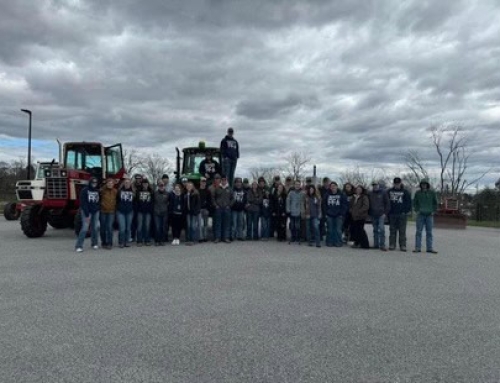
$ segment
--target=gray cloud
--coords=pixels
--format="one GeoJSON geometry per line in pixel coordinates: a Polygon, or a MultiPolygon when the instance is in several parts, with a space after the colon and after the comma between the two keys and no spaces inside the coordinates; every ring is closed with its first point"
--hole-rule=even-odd
{"type": "MultiPolygon", "coordinates": [[[[395,168],[401,166],[400,151],[416,148],[434,164],[436,160],[426,128],[435,123],[461,123],[474,138],[473,172],[479,172],[490,167],[494,156],[499,154],[500,130],[500,73],[497,68],[500,57],[500,11],[494,0],[474,3],[446,0],[435,3],[416,1],[264,1],[173,1],[155,0],[142,4],[136,2],[44,0],[34,2],[25,0],[3,3],[0,18],[0,136],[25,138],[26,119],[18,110],[26,106],[34,111],[34,137],[51,143],[56,138],[89,140],[122,141],[125,146],[163,152],[172,158],[175,145],[194,144],[201,138],[217,145],[228,126],[234,126],[241,144],[243,156],[239,166],[243,172],[254,166],[279,163],[290,149],[309,151],[319,168],[334,172],[354,164],[395,168]]],[[[16,155],[10,148],[0,146],[0,159],[16,155]]],[[[495,168],[493,178],[500,176],[499,170],[495,168]]]]}

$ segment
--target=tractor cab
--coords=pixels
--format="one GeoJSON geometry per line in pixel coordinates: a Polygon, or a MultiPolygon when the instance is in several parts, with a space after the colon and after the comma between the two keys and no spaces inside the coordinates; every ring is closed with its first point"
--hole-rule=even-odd
{"type": "Polygon", "coordinates": [[[176,182],[179,182],[182,178],[186,178],[190,181],[194,183],[196,187],[199,187],[200,178],[203,176],[199,171],[200,164],[204,160],[207,153],[211,154],[214,161],[218,162],[221,166],[221,158],[220,149],[216,147],[206,147],[204,142],[202,140],[197,147],[189,147],[182,149],[182,157],[181,157],[179,148],[176,148],[177,154],[176,178],[176,182]]]}
{"type": "Polygon", "coordinates": [[[90,177],[85,178],[95,177],[102,180],[108,177],[115,178],[122,175],[118,173],[122,172],[123,164],[122,149],[121,144],[105,147],[99,143],[93,143],[80,142],[76,143],[66,143],[64,146],[64,169],[87,173],[90,177]]]}

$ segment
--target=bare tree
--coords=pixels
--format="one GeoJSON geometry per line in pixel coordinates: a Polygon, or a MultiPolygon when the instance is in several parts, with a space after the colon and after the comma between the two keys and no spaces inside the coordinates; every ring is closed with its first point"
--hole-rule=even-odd
{"type": "Polygon", "coordinates": [[[294,151],[285,156],[286,163],[284,169],[287,176],[291,176],[294,180],[299,180],[303,178],[303,174],[306,168],[312,159],[310,155],[304,152],[300,152],[294,151]]]}
{"type": "Polygon", "coordinates": [[[153,153],[146,156],[143,160],[142,164],[140,168],[151,183],[155,183],[159,179],[161,178],[163,174],[170,174],[173,170],[172,166],[169,160],[161,156],[157,153],[153,153]]]}
{"type": "Polygon", "coordinates": [[[349,183],[356,185],[362,185],[367,187],[374,181],[382,181],[387,184],[389,182],[390,178],[384,169],[376,168],[372,168],[369,170],[364,170],[357,164],[355,168],[346,170],[340,173],[339,180],[342,184],[349,183]]]}
{"type": "Polygon", "coordinates": [[[135,149],[124,149],[123,152],[124,167],[127,174],[131,176],[133,172],[138,170],[142,168],[144,163],[144,157],[135,149]]]}
{"type": "Polygon", "coordinates": [[[427,170],[427,166],[422,158],[416,150],[409,150],[403,154],[403,159],[406,167],[410,170],[410,174],[406,176],[408,180],[419,180],[423,178],[429,178],[429,174],[427,170]]]}
{"type": "Polygon", "coordinates": [[[267,166],[261,166],[259,167],[254,167],[250,169],[250,174],[252,179],[254,180],[258,180],[258,178],[263,177],[269,185],[273,183],[274,177],[278,175],[283,178],[283,169],[279,167],[267,166]]]}
{"type": "Polygon", "coordinates": [[[461,126],[455,126],[442,125],[431,127],[432,139],[438,155],[440,163],[440,192],[453,195],[462,194],[467,188],[481,180],[481,179],[492,170],[489,169],[477,176],[469,180],[466,179],[471,153],[469,149],[469,142],[468,137],[464,134],[461,126]]]}

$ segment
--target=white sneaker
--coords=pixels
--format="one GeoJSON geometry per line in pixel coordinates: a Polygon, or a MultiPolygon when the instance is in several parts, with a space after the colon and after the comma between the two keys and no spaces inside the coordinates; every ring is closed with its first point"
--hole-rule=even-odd
{"type": "Polygon", "coordinates": [[[176,239],[176,245],[180,245],[180,240],[178,239],[176,239]]]}
{"type": "Polygon", "coordinates": [[[176,239],[173,239],[172,243],[170,244],[175,245],[176,245],[176,239]]]}
{"type": "Polygon", "coordinates": [[[83,251],[83,249],[79,247],[78,249],[77,247],[75,251],[78,253],[84,252],[83,251]]]}
{"type": "Polygon", "coordinates": [[[91,247],[95,250],[99,249],[99,246],[97,245],[95,245],[91,247]]]}

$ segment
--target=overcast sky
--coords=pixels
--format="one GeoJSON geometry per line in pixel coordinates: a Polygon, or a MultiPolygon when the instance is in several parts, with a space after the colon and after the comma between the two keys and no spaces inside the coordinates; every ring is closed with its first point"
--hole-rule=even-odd
{"type": "Polygon", "coordinates": [[[472,174],[493,167],[484,183],[492,185],[500,176],[500,6],[497,0],[382,1],[368,0],[325,1],[265,0],[148,1],[74,0],[0,0],[0,160],[15,159],[26,154],[27,117],[18,110],[26,107],[33,111],[34,158],[47,160],[57,156],[56,140],[97,140],[109,144],[121,142],[128,148],[157,152],[173,160],[176,146],[192,145],[204,138],[210,146],[219,144],[229,126],[234,127],[242,155],[237,173],[245,175],[250,167],[280,164],[289,150],[310,152],[320,175],[336,176],[346,168],[403,170],[401,153],[413,148],[429,159],[430,166],[437,160],[428,129],[433,124],[461,124],[470,138],[472,174]]]}

